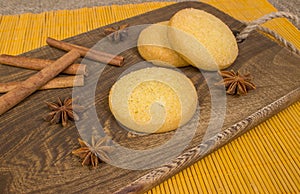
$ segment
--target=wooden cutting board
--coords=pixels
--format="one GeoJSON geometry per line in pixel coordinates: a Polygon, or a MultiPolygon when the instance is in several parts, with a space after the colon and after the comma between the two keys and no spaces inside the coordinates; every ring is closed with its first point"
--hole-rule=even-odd
{"type": "MultiPolygon", "coordinates": [[[[109,164],[101,163],[97,169],[91,169],[87,167],[81,167],[80,160],[70,152],[79,147],[77,139],[81,136],[73,122],[66,129],[58,125],[50,125],[42,119],[48,111],[44,101],[55,101],[57,97],[64,98],[72,95],[72,89],[59,89],[36,92],[21,103],[0,117],[0,191],[21,193],[36,192],[56,193],[81,192],[113,193],[118,191],[125,193],[140,193],[144,192],[220,147],[262,122],[294,102],[300,99],[300,70],[299,66],[300,58],[279,45],[258,33],[253,33],[247,40],[239,44],[239,56],[230,69],[250,72],[258,89],[249,92],[247,96],[226,96],[225,105],[221,111],[226,113],[220,131],[215,130],[214,121],[221,115],[212,108],[214,103],[212,95],[220,95],[220,89],[215,87],[208,87],[207,83],[211,77],[209,72],[200,72],[196,68],[188,67],[179,69],[192,80],[197,90],[199,98],[199,111],[198,124],[192,140],[181,154],[163,166],[142,170],[133,170],[120,168],[109,164]]],[[[105,67],[102,76],[97,81],[95,99],[96,112],[100,122],[106,130],[110,132],[114,140],[123,146],[134,149],[147,149],[158,146],[174,136],[174,132],[155,135],[128,137],[127,132],[117,124],[109,110],[107,98],[110,87],[122,73],[142,60],[135,47],[121,53],[126,59],[125,67],[105,67]]],[[[141,15],[110,25],[114,27],[126,23],[131,26],[154,23],[167,20],[179,10],[190,7],[204,10],[213,14],[222,20],[233,30],[240,31],[244,26],[240,22],[212,7],[200,2],[185,2],[176,4],[141,15]]],[[[91,47],[104,37],[103,31],[107,26],[67,39],[66,41],[87,47],[91,47]]],[[[0,82],[7,82],[17,80],[23,80],[36,72],[7,66],[0,64],[0,82]]],[[[49,59],[59,58],[65,52],[46,46],[23,54],[25,56],[49,59]]],[[[87,86],[94,81],[93,72],[85,80],[87,86]]],[[[85,60],[86,65],[92,65],[96,62],[85,60]]],[[[87,126],[86,131],[92,131],[94,126],[87,126]]],[[[165,152],[177,149],[176,145],[165,152]]],[[[129,39],[136,42],[129,33],[129,39]]],[[[81,119],[89,119],[83,114],[81,119]]],[[[188,129],[189,125],[182,128],[188,129]]],[[[132,158],[133,163],[137,158],[132,158]]]]}

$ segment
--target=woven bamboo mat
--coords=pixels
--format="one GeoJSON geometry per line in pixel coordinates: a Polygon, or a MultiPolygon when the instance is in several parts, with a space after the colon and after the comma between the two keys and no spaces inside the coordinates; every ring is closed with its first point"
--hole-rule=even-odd
{"type": "MultiPolygon", "coordinates": [[[[239,138],[218,150],[149,191],[149,193],[300,193],[300,100],[298,102],[253,129],[239,138]]],[[[155,9],[171,4],[170,2],[154,2],[141,4],[117,6],[119,5],[85,8],[74,10],[65,10],[48,12],[37,14],[27,14],[8,16],[0,16],[0,53],[11,54],[19,54],[44,45],[46,37],[50,36],[59,39],[63,39],[130,17],[155,9]]],[[[204,0],[202,1],[214,6],[239,20],[250,21],[270,12],[277,10],[265,0],[204,0]]],[[[285,19],[276,19],[265,24],[265,26],[277,32],[300,48],[300,31],[285,19]]]]}

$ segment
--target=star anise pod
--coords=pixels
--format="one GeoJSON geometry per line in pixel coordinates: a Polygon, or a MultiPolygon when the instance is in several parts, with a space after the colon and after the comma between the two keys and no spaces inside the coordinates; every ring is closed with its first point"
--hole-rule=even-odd
{"type": "Polygon", "coordinates": [[[236,94],[241,95],[247,94],[248,90],[255,89],[256,89],[256,87],[251,81],[252,78],[251,78],[249,73],[247,74],[242,75],[239,71],[235,73],[232,69],[231,71],[220,71],[218,72],[220,76],[224,77],[222,78],[224,79],[219,82],[215,84],[218,85],[224,85],[226,89],[226,93],[232,95],[236,94]]]}
{"type": "Polygon", "coordinates": [[[47,105],[51,112],[47,114],[44,118],[45,120],[50,122],[51,124],[55,124],[61,122],[63,127],[67,126],[68,122],[69,119],[77,121],[78,119],[79,121],[79,117],[77,113],[78,112],[79,113],[83,111],[84,110],[83,106],[80,106],[73,103],[73,99],[71,98],[65,98],[63,102],[59,97],[57,101],[58,102],[46,102],[47,105]]]}
{"type": "Polygon", "coordinates": [[[97,167],[100,161],[107,162],[110,160],[108,153],[112,151],[111,140],[111,138],[107,136],[100,138],[96,143],[93,135],[91,145],[84,141],[80,139],[78,139],[81,148],[72,151],[72,154],[76,155],[82,159],[82,166],[91,164],[93,168],[97,167]]]}
{"type": "Polygon", "coordinates": [[[122,25],[116,28],[111,27],[109,28],[104,29],[104,33],[110,41],[115,42],[123,41],[128,36],[128,32],[126,28],[128,27],[128,24],[123,24],[125,25],[122,25]]]}

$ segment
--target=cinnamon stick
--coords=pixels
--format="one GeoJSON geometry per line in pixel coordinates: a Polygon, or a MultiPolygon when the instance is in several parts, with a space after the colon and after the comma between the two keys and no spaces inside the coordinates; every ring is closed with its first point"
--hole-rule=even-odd
{"type": "Polygon", "coordinates": [[[82,57],[86,57],[93,60],[100,62],[109,64],[117,66],[122,66],[124,61],[124,59],[122,56],[114,55],[107,53],[95,50],[90,49],[85,47],[69,43],[61,41],[48,37],[46,40],[47,44],[54,47],[65,51],[69,51],[73,49],[78,51],[82,57]]]}
{"type": "Polygon", "coordinates": [[[0,115],[4,114],[7,111],[16,105],[44,85],[60,73],[69,66],[77,59],[81,56],[80,55],[76,50],[71,50],[71,51],[64,55],[53,63],[48,66],[47,66],[37,73],[33,75],[24,81],[20,83],[17,87],[5,94],[0,97],[0,115]]]}
{"type": "MultiPolygon", "coordinates": [[[[20,56],[15,56],[3,54],[1,54],[0,57],[0,63],[16,67],[18,67],[36,70],[40,70],[54,62],[53,60],[40,59],[36,58],[32,58],[20,56]]],[[[80,64],[73,64],[70,66],[62,72],[62,73],[74,75],[77,74],[83,75],[87,75],[87,72],[86,65],[80,64]]]]}
{"type": "MultiPolygon", "coordinates": [[[[72,76],[58,77],[53,79],[48,82],[43,86],[38,89],[39,90],[54,89],[63,88],[74,87],[83,86],[84,84],[84,77],[83,75],[79,75],[77,76],[72,76]]],[[[22,82],[9,82],[7,83],[0,83],[0,93],[5,93],[10,91],[17,87],[22,82]]]]}

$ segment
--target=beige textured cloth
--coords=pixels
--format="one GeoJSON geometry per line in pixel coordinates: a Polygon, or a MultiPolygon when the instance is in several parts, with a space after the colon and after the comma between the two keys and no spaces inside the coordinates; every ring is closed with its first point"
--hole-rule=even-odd
{"type": "MultiPolygon", "coordinates": [[[[86,1],[78,0],[69,1],[67,0],[32,0],[28,1],[20,0],[0,0],[0,14],[5,15],[17,14],[29,12],[36,13],[52,10],[71,9],[75,9],[84,7],[88,7],[104,5],[120,4],[137,3],[148,2],[152,2],[152,0],[101,0],[103,1],[95,0],[84,0],[86,1]]],[[[300,0],[269,0],[269,2],[275,6],[278,10],[287,11],[296,14],[300,16],[300,0]]],[[[185,0],[176,0],[176,2],[181,2],[185,0]]],[[[163,0],[166,1],[173,1],[171,0],[163,0]]]]}

